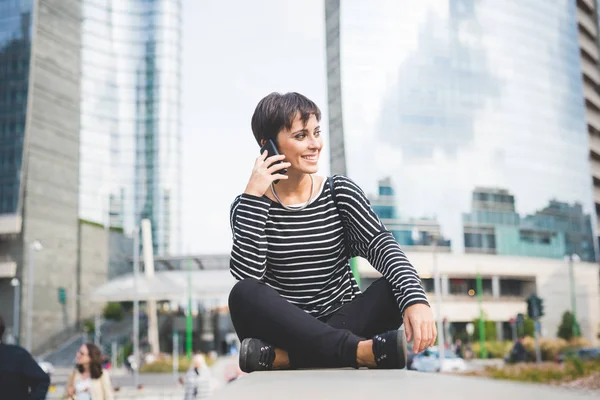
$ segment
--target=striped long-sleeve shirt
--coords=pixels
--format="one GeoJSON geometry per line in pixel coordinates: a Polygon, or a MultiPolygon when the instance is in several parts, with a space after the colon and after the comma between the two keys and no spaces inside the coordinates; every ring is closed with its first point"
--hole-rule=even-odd
{"type": "Polygon", "coordinates": [[[265,196],[260,197],[244,194],[237,197],[232,204],[230,216],[233,235],[230,270],[235,279],[255,278],[274,288],[281,296],[315,317],[323,317],[336,311],[344,304],[353,300],[360,291],[351,271],[348,257],[360,256],[368,260],[392,285],[394,294],[403,315],[408,306],[418,303],[429,304],[417,273],[390,232],[386,229],[372,209],[368,200],[360,187],[347,177],[335,175],[333,179],[338,207],[334,203],[328,181],[324,182],[320,192],[304,210],[290,211],[265,196]]]}

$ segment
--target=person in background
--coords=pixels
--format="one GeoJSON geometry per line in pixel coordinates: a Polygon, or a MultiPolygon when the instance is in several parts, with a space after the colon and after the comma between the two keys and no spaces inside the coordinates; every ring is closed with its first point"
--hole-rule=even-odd
{"type": "Polygon", "coordinates": [[[463,349],[463,347],[461,339],[456,339],[455,344],[455,352],[458,357],[463,358],[464,358],[463,349]]]}
{"type": "Polygon", "coordinates": [[[465,359],[470,360],[473,358],[473,352],[471,343],[470,339],[467,339],[467,342],[465,346],[465,352],[464,350],[465,355],[465,359]]]}
{"type": "Polygon", "coordinates": [[[76,356],[76,368],[69,379],[65,398],[75,400],[114,400],[113,390],[110,378],[108,372],[102,368],[102,354],[99,348],[90,342],[81,346],[76,356]]]}
{"type": "Polygon", "coordinates": [[[41,368],[28,351],[18,346],[5,344],[2,340],[5,329],[4,321],[0,315],[0,398],[14,400],[41,400],[45,399],[49,387],[50,381],[49,377],[41,368]]]}
{"type": "Polygon", "coordinates": [[[186,374],[185,383],[185,389],[184,400],[190,400],[206,398],[211,394],[212,390],[211,386],[212,382],[210,370],[209,370],[203,355],[199,354],[195,354],[192,360],[192,365],[186,374]]]}
{"type": "Polygon", "coordinates": [[[519,336],[515,342],[511,351],[510,357],[512,362],[525,362],[526,360],[526,350],[522,342],[523,337],[519,336]]]}

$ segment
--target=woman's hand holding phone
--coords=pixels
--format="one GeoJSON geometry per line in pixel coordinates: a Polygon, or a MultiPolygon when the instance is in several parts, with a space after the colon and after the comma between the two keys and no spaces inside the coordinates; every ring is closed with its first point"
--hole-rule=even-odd
{"type": "Polygon", "coordinates": [[[291,166],[291,163],[281,161],[286,158],[283,154],[267,157],[268,153],[266,149],[256,160],[251,176],[244,192],[244,193],[262,198],[273,181],[284,179],[288,179],[288,176],[277,172],[290,166],[291,166]]]}

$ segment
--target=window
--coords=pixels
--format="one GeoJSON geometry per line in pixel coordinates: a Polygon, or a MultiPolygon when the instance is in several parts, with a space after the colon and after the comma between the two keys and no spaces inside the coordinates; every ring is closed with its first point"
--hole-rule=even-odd
{"type": "Polygon", "coordinates": [[[432,278],[424,278],[426,279],[422,279],[422,285],[426,293],[433,293],[434,291],[435,286],[434,285],[434,279],[432,278]]]}
{"type": "MultiPolygon", "coordinates": [[[[450,279],[449,292],[452,295],[465,296],[469,296],[474,297],[476,294],[476,279],[468,279],[454,278],[450,279]]],[[[482,278],[482,285],[483,295],[488,296],[492,296],[492,283],[491,279],[487,278],[482,278]]]]}

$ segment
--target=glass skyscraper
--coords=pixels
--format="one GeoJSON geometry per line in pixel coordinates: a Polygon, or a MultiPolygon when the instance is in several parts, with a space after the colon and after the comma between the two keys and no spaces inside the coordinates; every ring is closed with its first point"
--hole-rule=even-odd
{"type": "Polygon", "coordinates": [[[23,151],[26,121],[31,50],[32,0],[27,1],[0,1],[0,225],[8,232],[20,232],[21,206],[23,151]]]}
{"type": "Polygon", "coordinates": [[[560,258],[567,254],[577,254],[586,261],[597,260],[595,216],[589,155],[576,2],[572,1],[462,0],[384,1],[326,0],[326,23],[331,155],[332,173],[348,174],[368,192],[381,194],[372,201],[375,206],[392,189],[394,210],[377,207],[393,229],[399,242],[417,252],[432,244],[428,231],[450,246],[450,252],[560,258]]]}
{"type": "Polygon", "coordinates": [[[97,225],[121,229],[128,235],[143,217],[152,221],[154,251],[158,254],[178,253],[180,242],[180,56],[181,0],[0,0],[0,302],[9,333],[31,341],[32,351],[45,351],[73,335],[79,323],[101,305],[85,303],[91,291],[129,257],[130,244],[115,232],[104,231],[97,225]],[[31,317],[34,329],[26,336],[25,316],[31,317]],[[66,294],[64,301],[59,301],[58,293],[66,294]],[[22,318],[14,320],[13,309],[22,318]],[[24,312],[31,300],[31,312],[24,312]]]}
{"type": "Polygon", "coordinates": [[[161,255],[180,252],[181,141],[180,126],[180,76],[181,0],[87,0],[83,2],[82,63],[81,171],[80,212],[83,219],[123,228],[127,234],[145,217],[152,221],[154,252],[161,255]]]}

